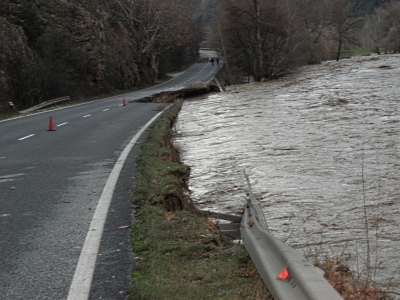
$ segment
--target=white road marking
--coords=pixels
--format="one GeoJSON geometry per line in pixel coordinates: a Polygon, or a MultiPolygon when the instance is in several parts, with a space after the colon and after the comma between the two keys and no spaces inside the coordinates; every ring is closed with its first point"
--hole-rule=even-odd
{"type": "Polygon", "coordinates": [[[180,86],[184,85],[196,77],[200,74],[208,67],[210,63],[207,63],[199,72],[192,77],[186,80],[186,81],[179,84],[174,87],[175,88],[179,86],[180,86]]]}
{"type": "Polygon", "coordinates": [[[137,141],[144,132],[169,106],[154,117],[136,134],[122,152],[113,169],[107,181],[100,198],[94,214],[84,243],[70,288],[67,300],[88,300],[95,266],[102,234],[109,207],[117,181],[123,166],[129,153],[137,141]]]}
{"type": "Polygon", "coordinates": [[[103,112],[108,111],[110,109],[108,108],[106,109],[104,109],[103,112]]]}
{"type": "Polygon", "coordinates": [[[17,174],[13,174],[0,176],[0,179],[9,178],[19,177],[27,174],[25,173],[15,173],[17,174]]]}
{"type": "Polygon", "coordinates": [[[83,116],[83,118],[86,118],[91,116],[91,114],[90,114],[83,116]]]}
{"type": "Polygon", "coordinates": [[[14,179],[0,179],[0,183],[9,182],[14,181],[14,179]]]}
{"type": "Polygon", "coordinates": [[[27,136],[26,136],[19,139],[18,138],[19,141],[24,140],[31,137],[35,135],[36,134],[32,134],[27,136]]]}
{"type": "Polygon", "coordinates": [[[56,126],[58,126],[59,127],[67,124],[69,122],[65,122],[63,123],[62,123],[56,126]]]}
{"type": "Polygon", "coordinates": [[[12,174],[8,175],[0,176],[0,183],[13,181],[16,180],[21,180],[17,177],[20,177],[26,175],[25,173],[19,173],[15,174],[12,174]]]}

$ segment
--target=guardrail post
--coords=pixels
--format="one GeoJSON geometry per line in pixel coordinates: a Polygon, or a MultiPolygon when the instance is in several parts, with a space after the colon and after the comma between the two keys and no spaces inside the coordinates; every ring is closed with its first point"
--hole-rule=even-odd
{"type": "Polygon", "coordinates": [[[9,103],[9,107],[13,110],[18,113],[20,113],[13,102],[10,101],[9,103]]]}

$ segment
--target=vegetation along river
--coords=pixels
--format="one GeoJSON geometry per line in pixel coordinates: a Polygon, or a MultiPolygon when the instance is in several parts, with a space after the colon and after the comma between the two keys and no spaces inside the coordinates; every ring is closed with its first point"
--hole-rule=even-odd
{"type": "Polygon", "coordinates": [[[281,80],[230,87],[229,92],[210,95],[205,98],[185,102],[175,128],[176,132],[175,143],[180,149],[182,162],[191,167],[190,186],[194,200],[201,209],[236,214],[244,207],[247,188],[244,173],[249,175],[254,192],[260,201],[272,234],[296,248],[311,261],[338,258],[349,266],[356,276],[363,278],[367,275],[394,292],[400,292],[400,112],[400,55],[375,55],[327,62],[317,65],[303,67],[281,80]]]}

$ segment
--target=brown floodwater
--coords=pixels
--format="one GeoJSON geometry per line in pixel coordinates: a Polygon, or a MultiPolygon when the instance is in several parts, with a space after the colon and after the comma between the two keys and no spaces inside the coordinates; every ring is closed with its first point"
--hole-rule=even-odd
{"type": "Polygon", "coordinates": [[[177,122],[175,143],[180,149],[182,162],[191,167],[190,186],[192,197],[200,208],[225,213],[238,214],[244,206],[247,188],[244,173],[249,175],[253,190],[260,201],[272,234],[297,249],[311,261],[338,258],[349,265],[355,275],[365,279],[369,264],[369,276],[380,284],[390,286],[390,289],[400,293],[400,109],[400,55],[382,55],[378,56],[355,57],[351,59],[325,62],[320,65],[306,66],[281,80],[263,83],[255,83],[230,87],[227,93],[213,94],[201,99],[185,101],[177,122]]]}

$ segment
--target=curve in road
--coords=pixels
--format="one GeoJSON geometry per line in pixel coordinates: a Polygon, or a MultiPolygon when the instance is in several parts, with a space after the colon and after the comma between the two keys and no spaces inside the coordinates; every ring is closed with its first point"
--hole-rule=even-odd
{"type": "MultiPolygon", "coordinates": [[[[107,98],[76,106],[34,114],[0,122],[0,299],[66,299],[70,291],[75,268],[82,251],[82,247],[93,217],[104,187],[121,153],[143,127],[165,108],[166,104],[140,103],[130,103],[126,106],[121,106],[123,97],[129,100],[138,99],[181,84],[211,80],[218,70],[207,62],[196,64],[180,76],[164,84],[142,91],[107,98]],[[55,131],[48,131],[50,116],[54,122],[55,131]]],[[[114,190],[113,196],[102,236],[89,298],[125,299],[130,282],[130,270],[129,265],[132,261],[128,229],[124,231],[117,228],[132,221],[130,191],[132,187],[134,164],[134,155],[139,155],[140,148],[135,144],[114,190]]]]}

